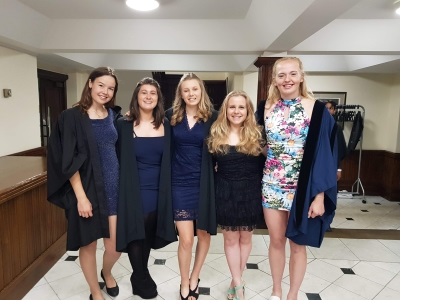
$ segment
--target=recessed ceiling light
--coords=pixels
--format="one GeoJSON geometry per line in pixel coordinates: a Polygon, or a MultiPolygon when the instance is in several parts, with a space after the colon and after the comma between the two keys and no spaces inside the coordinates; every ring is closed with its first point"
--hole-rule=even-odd
{"type": "Polygon", "coordinates": [[[159,2],[154,0],[126,0],[126,5],[131,8],[135,10],[144,11],[148,11],[153,10],[159,7],[159,2]]]}
{"type": "Polygon", "coordinates": [[[396,10],[395,9],[396,14],[400,15],[400,0],[396,0],[394,3],[395,8],[396,10]]]}

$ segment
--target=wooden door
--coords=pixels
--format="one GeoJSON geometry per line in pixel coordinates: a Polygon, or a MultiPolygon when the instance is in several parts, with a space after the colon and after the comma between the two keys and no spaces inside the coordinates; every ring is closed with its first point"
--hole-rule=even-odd
{"type": "Polygon", "coordinates": [[[40,117],[41,145],[43,146],[47,146],[48,140],[51,130],[54,126],[61,112],[67,108],[66,81],[69,76],[39,69],[38,70],[39,101],[40,117]]]}

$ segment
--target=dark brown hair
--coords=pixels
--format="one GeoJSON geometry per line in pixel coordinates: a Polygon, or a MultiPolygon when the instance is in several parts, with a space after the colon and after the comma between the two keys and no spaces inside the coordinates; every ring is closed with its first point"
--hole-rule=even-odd
{"type": "Polygon", "coordinates": [[[154,120],[153,122],[155,129],[158,129],[163,122],[164,118],[164,102],[162,93],[158,82],[152,78],[146,77],[137,83],[137,85],[133,92],[129,107],[130,112],[128,118],[131,120],[135,121],[135,124],[138,125],[140,120],[140,110],[138,102],[138,94],[140,90],[141,86],[146,84],[154,86],[156,89],[158,97],[158,101],[156,106],[153,110],[153,114],[154,120]]]}
{"type": "Polygon", "coordinates": [[[89,109],[93,102],[92,100],[91,91],[89,84],[90,80],[93,84],[97,78],[104,76],[112,76],[115,80],[116,85],[115,86],[113,95],[110,101],[105,105],[107,108],[111,108],[115,106],[116,94],[118,90],[118,80],[115,74],[113,69],[109,67],[99,67],[91,72],[85,84],[84,88],[82,92],[81,99],[75,105],[79,106],[82,111],[85,112],[89,109]]]}

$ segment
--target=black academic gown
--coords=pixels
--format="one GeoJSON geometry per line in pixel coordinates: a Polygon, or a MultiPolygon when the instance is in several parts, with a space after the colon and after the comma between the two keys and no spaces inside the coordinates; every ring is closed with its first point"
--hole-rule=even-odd
{"type": "MultiPolygon", "coordinates": [[[[199,203],[199,208],[198,219],[196,222],[196,229],[204,230],[213,235],[217,234],[216,212],[215,205],[214,171],[212,154],[209,153],[207,143],[204,141],[202,152],[200,184],[199,203]]],[[[218,116],[218,111],[212,110],[212,116],[205,122],[204,131],[205,140],[209,135],[211,126],[218,116]]],[[[172,107],[166,111],[166,116],[170,121],[172,114],[172,107]]],[[[173,149],[174,140],[172,140],[172,147],[173,149]]]]}
{"type": "MultiPolygon", "coordinates": [[[[108,213],[105,201],[106,197],[104,188],[100,157],[88,115],[81,112],[79,107],[73,107],[62,112],[49,138],[47,157],[47,197],[48,201],[64,209],[68,221],[67,236],[67,250],[74,251],[101,238],[109,238],[109,230],[108,213]],[[69,180],[78,170],[79,172],[84,190],[92,205],[93,217],[83,218],[79,216],[77,208],[77,200],[69,180]]],[[[120,115],[114,112],[116,117],[120,115]]]]}
{"type": "MultiPolygon", "coordinates": [[[[138,170],[133,141],[133,121],[129,121],[124,117],[118,120],[117,124],[119,139],[117,143],[120,169],[119,199],[117,221],[117,235],[116,250],[126,252],[127,245],[132,241],[145,239],[145,232],[144,217],[141,205],[141,199],[139,177],[138,170]]],[[[166,118],[164,121],[165,141],[161,164],[161,170],[159,188],[156,237],[153,241],[152,248],[157,249],[164,247],[172,242],[177,241],[177,236],[173,217],[171,193],[171,132],[169,122],[166,118]]]]}
{"type": "MultiPolygon", "coordinates": [[[[285,236],[297,244],[316,247],[320,247],[326,231],[329,227],[335,214],[337,199],[337,160],[336,123],[322,102],[316,100],[313,110],[300,171],[296,192],[291,209],[286,231],[285,236]],[[308,214],[309,208],[315,196],[324,191],[324,200],[325,212],[322,217],[308,218],[308,214]]],[[[264,112],[265,100],[259,103],[257,112],[263,116],[258,116],[258,120],[259,124],[264,125],[264,112]]]]}

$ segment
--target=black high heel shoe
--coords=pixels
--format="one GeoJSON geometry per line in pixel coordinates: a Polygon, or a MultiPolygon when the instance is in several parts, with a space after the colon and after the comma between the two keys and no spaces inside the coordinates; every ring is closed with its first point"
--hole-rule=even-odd
{"type": "Polygon", "coordinates": [[[200,280],[198,277],[198,281],[196,286],[194,290],[190,289],[190,284],[189,287],[189,295],[190,297],[194,297],[196,301],[197,299],[198,301],[199,295],[200,294],[195,291],[198,291],[199,292],[199,284],[200,280]]]}
{"type": "Polygon", "coordinates": [[[116,281],[116,286],[111,288],[107,287],[107,284],[104,277],[103,273],[102,269],[100,274],[105,284],[107,294],[113,297],[115,297],[119,295],[119,288],[116,281]]]}

